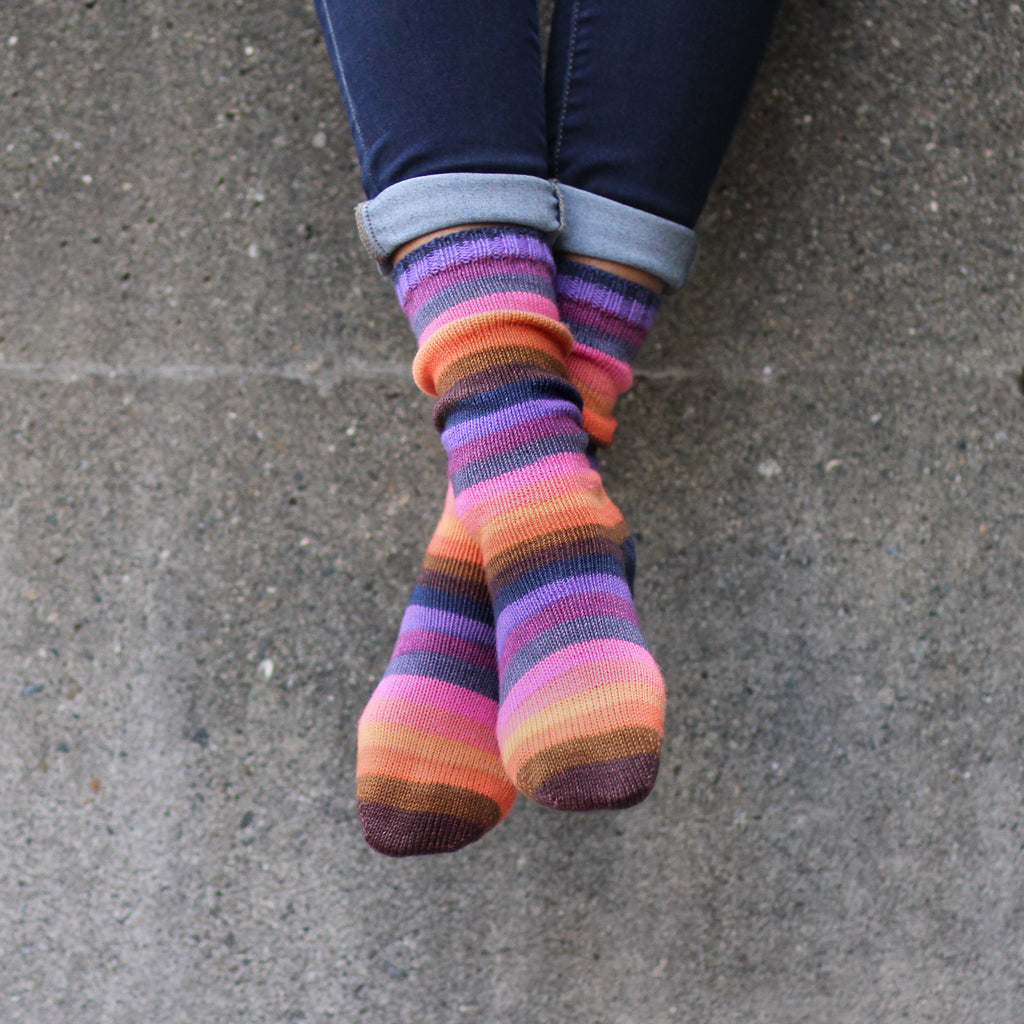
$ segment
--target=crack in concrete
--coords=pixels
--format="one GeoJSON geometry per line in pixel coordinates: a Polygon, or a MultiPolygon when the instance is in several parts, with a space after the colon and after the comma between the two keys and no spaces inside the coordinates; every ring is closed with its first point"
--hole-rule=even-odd
{"type": "MultiPolygon", "coordinates": [[[[0,379],[69,384],[98,379],[151,381],[187,385],[220,380],[274,379],[294,381],[316,389],[322,397],[351,380],[400,382],[414,388],[409,367],[385,362],[348,359],[325,368],[314,363],[285,363],[277,366],[232,364],[110,364],[85,360],[75,360],[53,363],[31,362],[0,362],[0,379]]],[[[658,368],[634,368],[634,378],[639,381],[671,381],[779,384],[792,375],[783,370],[768,372],[709,373],[705,370],[671,366],[658,368]]],[[[1024,390],[1021,380],[1024,375],[1017,365],[960,360],[952,367],[947,360],[941,368],[996,379],[1009,379],[1024,390]]],[[[890,376],[894,367],[880,365],[860,368],[860,376],[890,376]]],[[[815,376],[847,375],[850,368],[841,364],[828,369],[818,363],[815,376]]],[[[919,367],[918,374],[938,372],[939,366],[919,367]]]]}
{"type": "Polygon", "coordinates": [[[90,361],[0,363],[0,379],[69,384],[96,379],[151,381],[188,385],[220,380],[276,379],[294,381],[314,388],[323,396],[350,380],[375,380],[400,381],[414,387],[408,368],[387,363],[358,360],[346,360],[326,368],[311,364],[286,363],[279,366],[226,364],[108,364],[90,361]]]}

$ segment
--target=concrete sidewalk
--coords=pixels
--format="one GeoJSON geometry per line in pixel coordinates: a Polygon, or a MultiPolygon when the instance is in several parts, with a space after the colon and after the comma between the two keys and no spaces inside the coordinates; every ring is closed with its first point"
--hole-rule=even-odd
{"type": "Polygon", "coordinates": [[[457,856],[391,861],[362,844],[354,809],[355,719],[385,664],[444,487],[441,452],[407,367],[413,343],[386,283],[361,254],[351,221],[359,179],[314,13],[305,0],[268,4],[6,0],[0,23],[0,1019],[6,1024],[326,1024],[564,1024],[1019,1023],[1024,1017],[1024,825],[1022,819],[1024,512],[1022,183],[1024,179],[1024,16],[1018,3],[788,2],[748,113],[700,226],[702,255],[691,283],[668,301],[627,400],[606,480],[640,538],[639,610],[671,689],[666,758],[653,797],[632,811],[571,817],[520,802],[503,826],[457,856]]]}

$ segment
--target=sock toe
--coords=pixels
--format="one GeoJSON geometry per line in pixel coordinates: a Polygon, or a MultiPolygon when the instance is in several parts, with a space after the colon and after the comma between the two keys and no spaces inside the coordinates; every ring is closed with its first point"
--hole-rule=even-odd
{"type": "Polygon", "coordinates": [[[592,764],[575,766],[551,776],[530,795],[539,804],[553,809],[583,811],[605,809],[623,809],[642,802],[652,790],[657,776],[659,760],[656,754],[638,754],[623,758],[592,764]]]}
{"type": "Polygon", "coordinates": [[[625,808],[641,802],[652,791],[658,771],[661,735],[650,728],[628,726],[601,734],[575,738],[545,749],[522,765],[516,775],[516,786],[541,805],[564,810],[586,810],[625,808]]]}
{"type": "Polygon", "coordinates": [[[453,852],[479,839],[500,817],[496,805],[493,823],[486,826],[462,817],[434,811],[415,811],[376,802],[360,800],[357,805],[366,842],[374,849],[383,854],[395,857],[453,852]]]}

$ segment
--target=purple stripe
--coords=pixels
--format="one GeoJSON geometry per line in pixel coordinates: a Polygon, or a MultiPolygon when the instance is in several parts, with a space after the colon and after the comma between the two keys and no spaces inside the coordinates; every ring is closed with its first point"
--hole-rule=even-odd
{"type": "Polygon", "coordinates": [[[572,599],[566,598],[549,604],[528,621],[522,629],[522,635],[513,636],[514,630],[510,630],[503,640],[500,656],[500,666],[502,670],[521,648],[530,643],[543,631],[582,615],[605,615],[624,620],[639,628],[639,624],[632,603],[621,596],[610,593],[606,590],[593,590],[585,592],[581,589],[572,599]],[[574,607],[566,606],[578,598],[574,607]],[[579,607],[585,601],[585,607],[579,607]]]}
{"type": "Polygon", "coordinates": [[[470,442],[460,446],[446,447],[448,454],[448,473],[451,478],[460,470],[479,461],[506,455],[510,461],[515,461],[515,453],[528,443],[558,436],[579,434],[580,429],[576,423],[562,415],[534,419],[526,424],[499,429],[486,436],[474,439],[470,442]]]}
{"type": "Polygon", "coordinates": [[[627,283],[626,292],[641,288],[646,294],[642,299],[636,295],[625,294],[615,286],[609,287],[564,271],[556,276],[556,292],[561,297],[606,311],[618,319],[642,325],[647,329],[652,325],[660,304],[660,298],[657,294],[631,282],[627,283]]]}
{"type": "Polygon", "coordinates": [[[431,630],[471,642],[483,644],[494,644],[494,627],[460,615],[414,604],[409,604],[401,622],[400,635],[407,630],[431,630]]]}
{"type": "Polygon", "coordinates": [[[493,643],[471,643],[460,639],[448,633],[429,630],[403,630],[399,636],[392,653],[392,659],[402,655],[417,654],[440,654],[493,671],[495,662],[495,651],[493,643]]]}
{"type": "Polygon", "coordinates": [[[454,266],[443,274],[434,275],[415,286],[411,285],[402,287],[399,297],[404,310],[417,309],[423,303],[454,286],[471,286],[507,275],[514,274],[535,283],[530,290],[554,299],[553,285],[546,267],[532,260],[506,259],[501,261],[490,260],[469,264],[454,266]]]}
{"type": "Polygon", "coordinates": [[[500,652],[511,631],[521,623],[555,601],[583,592],[597,591],[630,600],[629,588],[625,580],[619,576],[608,574],[582,574],[551,583],[539,588],[503,608],[498,615],[496,642],[500,652]]]}
{"type": "Polygon", "coordinates": [[[441,441],[446,450],[453,449],[511,426],[526,423],[534,419],[559,415],[568,415],[578,424],[579,411],[577,406],[563,399],[537,399],[464,420],[446,428],[441,435],[441,441]]]}
{"type": "Polygon", "coordinates": [[[494,236],[470,238],[465,236],[474,232],[459,232],[443,237],[416,250],[398,264],[394,272],[394,280],[400,296],[427,278],[448,272],[452,266],[475,263],[487,259],[537,261],[546,266],[553,275],[554,267],[552,256],[546,244],[534,235],[508,231],[504,231],[494,236]]]}

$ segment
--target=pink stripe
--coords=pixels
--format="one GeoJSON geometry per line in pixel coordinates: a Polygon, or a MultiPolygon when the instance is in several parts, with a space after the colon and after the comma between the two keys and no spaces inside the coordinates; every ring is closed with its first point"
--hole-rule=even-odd
{"type": "MultiPolygon", "coordinates": [[[[541,660],[533,669],[518,680],[509,694],[503,697],[498,717],[499,740],[507,727],[508,717],[532,695],[562,674],[571,673],[565,681],[559,684],[559,690],[566,696],[587,690],[599,684],[600,680],[586,668],[590,663],[601,660],[619,660],[631,666],[639,664],[659,672],[649,652],[635,644],[615,639],[602,639],[570,645],[541,660]]],[[[624,670],[622,674],[624,683],[636,670],[624,670]]]]}
{"type": "Polygon", "coordinates": [[[485,725],[494,723],[497,705],[494,700],[446,681],[417,675],[392,675],[384,678],[377,687],[364,710],[362,717],[370,721],[378,719],[373,709],[379,700],[395,699],[424,704],[443,711],[464,716],[485,725]]]}
{"type": "Polygon", "coordinates": [[[509,493],[549,483],[561,477],[567,481],[560,487],[544,487],[541,493],[531,495],[534,503],[560,496],[579,495],[582,504],[585,494],[604,497],[599,476],[580,453],[562,452],[548,456],[528,465],[482,481],[468,488],[455,497],[459,516],[471,534],[475,534],[484,523],[475,523],[481,512],[486,519],[506,509],[489,507],[503,501],[507,508],[509,493]]]}
{"type": "Polygon", "coordinates": [[[605,353],[581,343],[577,343],[567,358],[566,364],[575,383],[578,378],[574,377],[571,371],[573,367],[578,375],[584,376],[596,369],[606,374],[619,394],[631,386],[633,379],[633,372],[629,365],[605,353]]]}
{"type": "Polygon", "coordinates": [[[423,328],[418,341],[420,347],[440,328],[455,321],[471,315],[501,311],[525,311],[545,316],[553,320],[558,320],[557,306],[549,299],[529,292],[497,292],[471,299],[447,308],[438,316],[423,328]]]}

